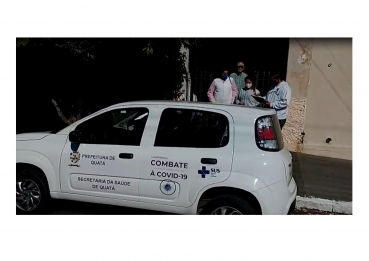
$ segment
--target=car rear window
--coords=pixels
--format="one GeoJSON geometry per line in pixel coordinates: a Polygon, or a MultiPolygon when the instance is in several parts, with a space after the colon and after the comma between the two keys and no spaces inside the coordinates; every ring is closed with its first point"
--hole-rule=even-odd
{"type": "Polygon", "coordinates": [[[229,125],[228,118],[222,114],[209,111],[188,109],[167,108],[163,112],[159,124],[154,146],[163,147],[184,147],[207,148],[217,148],[226,146],[229,141],[229,125]]]}

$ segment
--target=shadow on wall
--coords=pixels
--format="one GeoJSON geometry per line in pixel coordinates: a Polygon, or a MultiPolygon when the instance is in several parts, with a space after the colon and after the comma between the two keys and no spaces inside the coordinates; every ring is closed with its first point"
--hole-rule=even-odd
{"type": "MultiPolygon", "coordinates": [[[[317,69],[324,78],[329,85],[330,87],[340,100],[344,105],[347,110],[351,113],[352,113],[352,109],[350,105],[346,103],[342,96],[325,74],[320,66],[312,59],[312,62],[317,69]]],[[[339,67],[340,71],[344,71],[340,68],[339,67]]],[[[343,73],[345,76],[346,78],[347,76],[347,75],[343,73]]],[[[339,64],[338,61],[337,63],[339,64]]]]}
{"type": "Polygon", "coordinates": [[[348,85],[352,86],[352,82],[351,81],[352,77],[349,77],[346,72],[346,71],[342,66],[340,62],[338,61],[336,57],[330,49],[325,42],[322,42],[322,43],[333,58],[336,65],[338,65],[338,67],[340,71],[341,74],[345,76],[345,79],[348,85]]]}

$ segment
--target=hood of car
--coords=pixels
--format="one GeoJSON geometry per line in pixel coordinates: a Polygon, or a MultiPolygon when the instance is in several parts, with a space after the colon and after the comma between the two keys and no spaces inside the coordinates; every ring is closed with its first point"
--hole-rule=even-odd
{"type": "Polygon", "coordinates": [[[45,137],[51,134],[50,132],[33,132],[31,133],[27,133],[17,134],[16,136],[16,140],[19,141],[37,140],[43,139],[45,137]]]}

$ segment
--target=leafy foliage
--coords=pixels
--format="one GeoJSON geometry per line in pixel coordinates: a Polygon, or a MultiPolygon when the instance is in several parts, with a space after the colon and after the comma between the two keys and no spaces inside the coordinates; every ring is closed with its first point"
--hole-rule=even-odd
{"type": "Polygon", "coordinates": [[[188,81],[188,73],[186,69],[186,52],[192,47],[200,45],[200,39],[196,38],[158,38],[154,39],[151,39],[145,48],[143,48],[143,52],[150,56],[154,56],[156,60],[161,66],[162,71],[165,71],[165,79],[164,88],[167,94],[167,98],[172,99],[176,99],[179,94],[180,96],[179,90],[182,86],[184,80],[188,81]],[[185,52],[181,52],[182,45],[185,49],[185,52]]]}
{"type": "MultiPolygon", "coordinates": [[[[186,63],[186,53],[181,52],[181,47],[189,48],[198,45],[199,40],[194,38],[131,38],[127,39],[69,38],[16,38],[17,56],[17,87],[22,89],[17,99],[20,109],[32,107],[36,114],[43,113],[44,117],[53,117],[62,120],[61,124],[68,124],[97,110],[114,103],[119,102],[138,99],[174,99],[185,78],[187,78],[186,63]],[[53,116],[47,104],[52,108],[53,116]],[[37,103],[37,109],[33,105],[37,103]]],[[[24,123],[25,129],[29,126],[24,123]]]]}
{"type": "Polygon", "coordinates": [[[64,49],[67,53],[71,54],[75,54],[81,56],[83,60],[87,60],[94,59],[96,56],[93,51],[99,43],[99,39],[91,39],[85,38],[79,39],[57,38],[16,38],[16,48],[29,47],[33,48],[44,47],[51,47],[51,48],[55,47],[60,49],[64,49]]]}
{"type": "Polygon", "coordinates": [[[27,45],[29,43],[29,39],[27,38],[17,38],[16,41],[16,47],[18,48],[23,46],[23,47],[27,45]]]}
{"type": "Polygon", "coordinates": [[[91,53],[97,45],[89,40],[83,39],[78,39],[76,40],[65,40],[64,42],[55,44],[57,47],[66,49],[68,51],[75,54],[82,55],[85,60],[91,59],[95,59],[95,55],[91,53]]]}

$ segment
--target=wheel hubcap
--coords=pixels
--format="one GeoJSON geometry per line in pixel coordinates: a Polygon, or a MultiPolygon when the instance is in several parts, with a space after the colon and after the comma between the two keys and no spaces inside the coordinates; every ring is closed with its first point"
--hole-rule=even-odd
{"type": "Polygon", "coordinates": [[[16,202],[17,208],[21,209],[23,211],[31,211],[35,209],[39,204],[41,199],[41,192],[37,184],[33,181],[29,179],[21,179],[16,182],[16,202]]]}
{"type": "Polygon", "coordinates": [[[225,206],[221,207],[220,207],[214,210],[211,214],[212,215],[242,215],[242,213],[236,209],[231,207],[225,206]]]}

